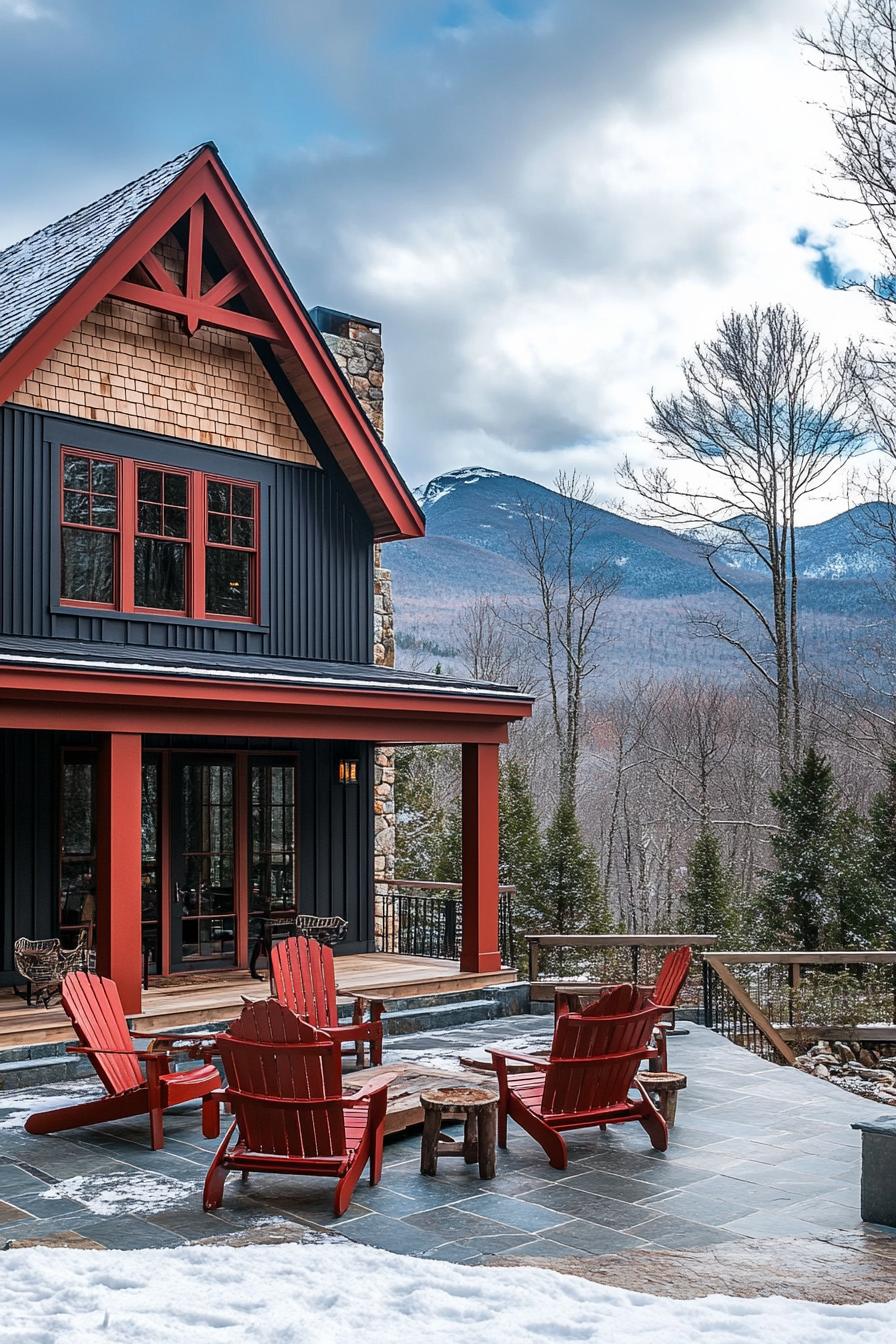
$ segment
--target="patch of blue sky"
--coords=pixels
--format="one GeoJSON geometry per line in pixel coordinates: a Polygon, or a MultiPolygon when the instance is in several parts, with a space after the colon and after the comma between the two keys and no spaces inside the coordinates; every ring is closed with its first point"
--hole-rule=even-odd
{"type": "Polygon", "coordinates": [[[816,254],[810,264],[811,273],[827,288],[840,289],[862,282],[868,277],[856,269],[844,270],[837,260],[833,241],[820,238],[807,228],[800,228],[793,237],[792,241],[798,246],[816,254]]]}

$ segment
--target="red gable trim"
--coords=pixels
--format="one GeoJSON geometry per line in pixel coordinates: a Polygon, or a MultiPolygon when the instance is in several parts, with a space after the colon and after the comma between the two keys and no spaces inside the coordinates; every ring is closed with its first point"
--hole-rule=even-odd
{"type": "Polygon", "coordinates": [[[281,339],[297,391],[373,522],[375,538],[381,540],[423,536],[424,522],[419,507],[388,456],[233,183],[213,149],[204,149],[142,214],[0,360],[0,403],[6,400],[69,333],[107,296],[117,289],[123,297],[174,312],[184,306],[175,294],[125,283],[125,278],[189,210],[204,199],[210,204],[249,281],[261,297],[265,312],[254,315],[228,314],[206,296],[193,296],[193,308],[182,316],[212,325],[227,325],[270,340],[281,339]]]}

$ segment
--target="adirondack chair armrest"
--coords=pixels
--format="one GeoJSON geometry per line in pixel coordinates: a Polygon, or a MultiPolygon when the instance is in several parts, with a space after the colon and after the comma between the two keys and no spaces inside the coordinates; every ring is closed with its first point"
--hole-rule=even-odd
{"type": "Polygon", "coordinates": [[[358,1090],[343,1098],[343,1104],[347,1107],[358,1105],[387,1090],[389,1085],[398,1075],[394,1073],[379,1075],[381,1076],[366,1083],[358,1090]]]}
{"type": "Polygon", "coordinates": [[[489,1048],[489,1052],[493,1059],[511,1060],[528,1063],[535,1069],[542,1071],[547,1071],[550,1061],[544,1058],[521,1053],[489,1048]]]}
{"type": "Polygon", "coordinates": [[[157,1055],[184,1052],[192,1059],[201,1059],[205,1063],[211,1063],[217,1052],[216,1040],[214,1036],[188,1036],[178,1033],[154,1033],[150,1036],[145,1033],[129,1032],[132,1039],[150,1039],[150,1044],[146,1051],[157,1055]],[[156,1049],[156,1042],[166,1042],[161,1051],[156,1049]]]}
{"type": "Polygon", "coordinates": [[[120,1055],[135,1058],[139,1060],[163,1062],[171,1056],[167,1050],[153,1051],[142,1051],[134,1049],[85,1046],[76,1046],[70,1045],[66,1047],[67,1053],[82,1055],[120,1055]]]}

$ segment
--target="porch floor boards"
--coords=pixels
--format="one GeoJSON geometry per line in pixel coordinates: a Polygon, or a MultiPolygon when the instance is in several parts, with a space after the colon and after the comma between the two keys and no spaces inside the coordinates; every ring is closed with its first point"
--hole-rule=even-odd
{"type": "MultiPolygon", "coordinates": [[[[477,989],[516,981],[518,975],[512,969],[484,974],[461,972],[458,961],[380,953],[346,955],[336,959],[337,986],[342,990],[371,997],[393,999],[477,989]]],[[[192,983],[189,977],[169,977],[159,984],[150,979],[150,987],[143,995],[143,1011],[133,1018],[134,1030],[151,1033],[183,1026],[224,1021],[237,1017],[243,1005],[243,996],[257,1000],[269,994],[266,968],[264,981],[253,980],[247,971],[233,971],[204,975],[200,984],[192,983]]],[[[71,1025],[57,1001],[48,1009],[28,1006],[9,989],[0,991],[0,1050],[73,1040],[71,1025]]]]}

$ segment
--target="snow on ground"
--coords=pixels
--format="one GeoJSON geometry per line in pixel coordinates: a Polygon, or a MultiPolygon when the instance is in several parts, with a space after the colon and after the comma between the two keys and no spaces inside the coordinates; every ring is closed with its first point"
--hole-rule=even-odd
{"type": "Polygon", "coordinates": [[[37,1197],[52,1200],[67,1198],[80,1202],[92,1213],[99,1216],[111,1216],[124,1213],[144,1214],[158,1212],[195,1200],[195,1189],[188,1183],[149,1172],[132,1172],[114,1172],[75,1176],[52,1184],[37,1197]]]}
{"type": "Polygon", "coordinates": [[[257,1337],[275,1344],[330,1344],[334,1338],[377,1338],[387,1344],[400,1338],[432,1344],[490,1344],[498,1337],[515,1344],[652,1344],[666,1339],[685,1344],[891,1344],[896,1326],[896,1304],[832,1306],[774,1298],[747,1300],[716,1296],[685,1302],[638,1294],[539,1269],[488,1269],[406,1257],[343,1242],[237,1248],[192,1246],[173,1250],[93,1251],[26,1249],[0,1255],[0,1338],[23,1344],[116,1344],[143,1340],[158,1344],[240,1344],[257,1337]]]}
{"type": "Polygon", "coordinates": [[[26,1120],[33,1112],[55,1109],[94,1097],[103,1096],[102,1087],[97,1078],[69,1083],[62,1092],[52,1093],[45,1087],[17,1090],[6,1094],[0,1093],[0,1130],[16,1131],[22,1129],[26,1120]]]}

